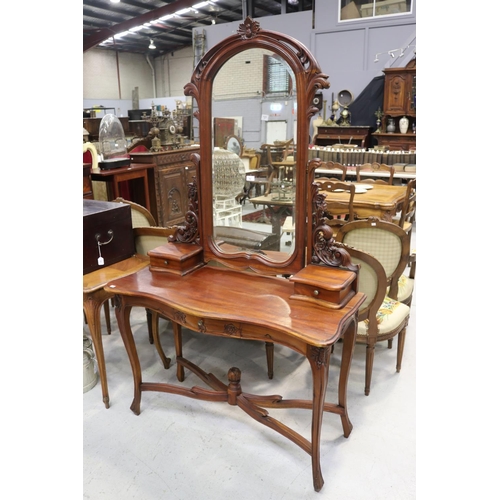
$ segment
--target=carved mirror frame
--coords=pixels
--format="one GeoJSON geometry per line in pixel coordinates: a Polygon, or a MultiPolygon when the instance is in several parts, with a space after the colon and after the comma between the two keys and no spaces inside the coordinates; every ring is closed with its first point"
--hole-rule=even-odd
{"type": "Polygon", "coordinates": [[[226,138],[225,145],[225,149],[229,151],[233,152],[239,156],[241,159],[241,157],[243,153],[243,147],[241,139],[238,136],[234,135],[230,135],[226,138]]]}
{"type": "Polygon", "coordinates": [[[199,110],[193,114],[199,119],[200,142],[200,160],[197,166],[197,180],[191,187],[192,206],[196,206],[196,210],[187,214],[188,227],[183,228],[184,237],[190,234],[188,239],[177,237],[177,241],[191,241],[195,240],[203,246],[205,262],[216,260],[229,267],[242,270],[251,270],[265,274],[294,274],[305,266],[307,246],[311,250],[311,232],[306,230],[306,218],[313,210],[305,204],[312,203],[310,189],[311,180],[314,176],[307,169],[310,120],[319,111],[312,102],[318,89],[329,88],[328,76],[322,73],[314,57],[302,43],[293,38],[278,32],[261,29],[259,23],[247,17],[235,34],[228,37],[210,49],[200,61],[194,71],[191,81],[184,88],[184,94],[197,100],[199,110]],[[284,60],[295,74],[297,94],[296,186],[295,227],[295,248],[286,260],[278,262],[258,253],[242,251],[230,254],[222,252],[213,239],[212,144],[212,97],[213,83],[218,72],[225,63],[237,53],[251,48],[266,49],[273,52],[284,60]]]}

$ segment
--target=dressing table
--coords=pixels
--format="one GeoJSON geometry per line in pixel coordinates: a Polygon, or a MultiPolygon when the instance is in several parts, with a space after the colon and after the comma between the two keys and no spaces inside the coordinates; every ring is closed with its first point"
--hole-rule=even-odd
{"type": "MultiPolygon", "coordinates": [[[[247,18],[235,33],[210,49],[196,66],[190,83],[185,86],[185,93],[197,100],[199,107],[200,153],[191,156],[197,172],[189,186],[189,206],[185,219],[166,244],[149,251],[150,266],[138,272],[108,283],[104,289],[115,295],[117,321],[132,368],[134,393],[131,410],[139,416],[142,391],[156,391],[237,406],[254,419],[292,441],[311,456],[314,490],[319,491],[324,484],[320,463],[320,440],[323,412],[339,414],[343,436],[348,437],[352,429],[347,408],[347,384],[357,328],[357,313],[365,297],[358,289],[358,267],[352,264],[347,250],[334,244],[329,226],[325,224],[325,197],[314,182],[314,171],[320,160],[307,161],[309,122],[318,111],[312,103],[318,89],[330,87],[327,79],[306,47],[291,37],[261,28],[258,22],[247,18]],[[214,213],[215,188],[212,155],[212,124],[216,114],[212,91],[220,70],[240,56],[257,61],[262,54],[271,55],[280,61],[294,78],[297,101],[297,138],[295,184],[289,194],[293,199],[291,206],[295,223],[295,239],[287,250],[264,250],[221,244],[221,228],[216,225],[214,213]],[[305,356],[311,365],[312,383],[310,399],[287,399],[280,395],[259,395],[243,391],[242,373],[227,360],[228,379],[225,383],[182,356],[182,328],[208,335],[263,342],[266,347],[269,378],[273,377],[273,349],[276,342],[305,356]],[[186,368],[198,376],[205,386],[186,387],[182,385],[144,380],[130,324],[131,307],[143,307],[172,321],[176,358],[176,373],[179,383],[184,381],[186,368]],[[281,408],[300,408],[312,412],[310,439],[306,438],[271,415],[281,408]],[[332,347],[341,337],[342,355],[338,380],[338,403],[325,402],[332,347]]],[[[158,340],[157,321],[153,321],[153,337],[158,340]]]]}

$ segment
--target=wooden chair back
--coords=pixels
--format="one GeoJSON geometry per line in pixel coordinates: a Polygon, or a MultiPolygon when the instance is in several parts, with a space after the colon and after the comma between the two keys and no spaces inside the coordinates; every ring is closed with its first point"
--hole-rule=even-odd
{"type": "Polygon", "coordinates": [[[410,235],[397,225],[391,222],[383,221],[375,217],[370,217],[366,219],[349,221],[340,227],[335,237],[337,241],[366,252],[374,256],[383,266],[387,279],[388,295],[392,298],[397,300],[398,290],[398,281],[409,262],[410,248],[410,235]]]}
{"type": "Polygon", "coordinates": [[[265,194],[266,196],[270,193],[273,180],[280,178],[279,170],[283,167],[283,179],[291,181],[294,175],[295,161],[294,159],[288,160],[287,158],[294,155],[294,149],[293,138],[280,144],[262,144],[261,147],[265,161],[261,159],[262,165],[268,167],[268,185],[265,194]]]}
{"type": "Polygon", "coordinates": [[[375,183],[389,185],[393,185],[393,182],[395,170],[394,166],[390,166],[386,164],[381,164],[377,162],[367,163],[360,165],[356,166],[356,176],[357,182],[371,183],[375,183]],[[377,179],[363,178],[360,173],[362,171],[369,171],[374,172],[385,171],[389,173],[389,177],[387,180],[383,179],[377,179]]]}
{"type": "Polygon", "coordinates": [[[367,296],[358,313],[358,328],[356,336],[356,343],[366,344],[365,377],[365,395],[369,395],[370,391],[376,343],[386,340],[392,342],[393,337],[398,336],[396,371],[399,372],[401,368],[405,339],[410,310],[409,306],[393,300],[386,295],[386,286],[387,278],[383,266],[376,257],[365,251],[347,245],[343,245],[350,255],[352,263],[360,266],[358,273],[358,290],[367,296]]]}
{"type": "Polygon", "coordinates": [[[416,212],[416,179],[412,179],[408,181],[406,194],[398,224],[402,228],[407,232],[410,232],[413,224],[415,220],[416,212]]]}
{"type": "Polygon", "coordinates": [[[280,144],[261,144],[261,150],[263,151],[266,164],[269,166],[282,162],[286,160],[288,156],[293,155],[294,146],[293,145],[293,138],[280,144]]]}
{"type": "Polygon", "coordinates": [[[320,163],[318,168],[331,170],[331,175],[334,177],[329,177],[333,180],[339,180],[345,183],[347,172],[347,166],[341,164],[337,162],[329,161],[324,161],[320,163]]]}
{"type": "Polygon", "coordinates": [[[343,200],[327,200],[327,212],[326,214],[329,220],[327,222],[330,226],[334,220],[334,225],[341,225],[347,221],[351,221],[355,219],[354,205],[355,185],[351,183],[347,183],[334,180],[319,181],[316,178],[315,183],[319,185],[320,191],[336,192],[334,191],[339,190],[349,193],[349,198],[347,201],[343,200]]]}

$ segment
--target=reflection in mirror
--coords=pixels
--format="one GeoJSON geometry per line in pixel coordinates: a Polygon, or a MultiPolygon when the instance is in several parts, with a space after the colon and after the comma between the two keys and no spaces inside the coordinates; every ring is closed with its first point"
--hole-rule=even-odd
{"type": "MultiPolygon", "coordinates": [[[[249,163],[244,163],[237,152],[237,141],[243,147],[242,137],[234,136],[234,124],[224,111],[229,111],[232,116],[241,116],[243,125],[254,115],[257,108],[262,116],[263,104],[278,100],[294,101],[296,93],[295,76],[286,62],[268,50],[253,48],[236,54],[223,65],[213,82],[212,111],[214,130],[213,145],[224,143],[224,148],[214,147],[212,160],[213,210],[214,239],[220,251],[226,254],[246,252],[263,255],[275,262],[284,262],[294,250],[295,192],[295,159],[292,139],[265,144],[265,130],[258,130],[259,149],[254,152],[260,156],[260,171],[249,171],[249,163]],[[225,122],[229,123],[226,135],[221,131],[225,122]]],[[[267,122],[259,120],[255,127],[250,125],[246,130],[254,129],[267,122]]]]}

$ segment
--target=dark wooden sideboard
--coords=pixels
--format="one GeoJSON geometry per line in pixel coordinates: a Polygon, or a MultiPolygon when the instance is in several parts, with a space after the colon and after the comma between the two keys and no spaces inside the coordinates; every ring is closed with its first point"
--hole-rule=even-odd
{"type": "Polygon", "coordinates": [[[379,146],[387,146],[390,151],[416,151],[416,134],[410,133],[403,134],[399,133],[388,133],[381,132],[373,135],[377,142],[379,146]]]}
{"type": "Polygon", "coordinates": [[[355,144],[363,148],[368,148],[370,144],[371,127],[367,126],[319,126],[317,135],[313,144],[320,146],[325,146],[342,143],[343,144],[355,144]]]}
{"type": "Polygon", "coordinates": [[[198,145],[181,149],[158,152],[148,152],[130,153],[131,161],[135,163],[143,163],[154,164],[154,178],[156,205],[156,212],[155,217],[159,226],[168,227],[183,222],[188,208],[188,185],[195,175],[195,165],[190,159],[191,154],[200,152],[198,145]]]}

